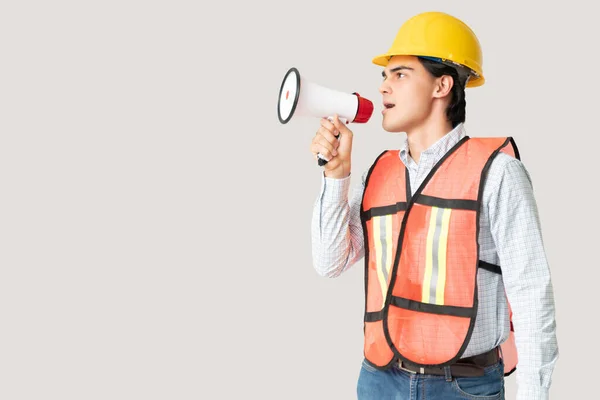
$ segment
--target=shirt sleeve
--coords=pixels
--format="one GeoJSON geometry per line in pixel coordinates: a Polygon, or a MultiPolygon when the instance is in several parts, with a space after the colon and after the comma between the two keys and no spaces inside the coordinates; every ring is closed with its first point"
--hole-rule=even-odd
{"type": "Polygon", "coordinates": [[[502,164],[502,171],[498,172],[499,178],[495,183],[489,203],[490,227],[499,258],[506,295],[513,312],[512,316],[518,357],[516,376],[517,388],[517,400],[548,400],[551,378],[558,356],[558,348],[556,335],[555,308],[551,276],[544,248],[540,221],[530,176],[521,161],[512,158],[507,162],[502,164]]]}
{"type": "Polygon", "coordinates": [[[320,193],[314,205],[311,228],[313,264],[318,274],[325,277],[337,277],[352,266],[364,256],[364,246],[362,225],[360,219],[360,210],[366,175],[365,172],[360,183],[354,190],[349,201],[350,182],[351,176],[341,179],[328,178],[323,175],[320,193]]]}

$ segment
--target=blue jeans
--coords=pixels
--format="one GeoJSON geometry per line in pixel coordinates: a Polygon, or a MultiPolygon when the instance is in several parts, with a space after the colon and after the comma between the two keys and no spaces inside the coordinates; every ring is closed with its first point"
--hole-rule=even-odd
{"type": "Polygon", "coordinates": [[[402,370],[396,366],[392,366],[388,370],[380,371],[363,361],[357,387],[358,400],[420,400],[424,399],[431,400],[478,400],[504,400],[504,366],[501,359],[498,363],[485,368],[485,375],[477,377],[452,377],[451,381],[447,381],[445,376],[416,374],[402,370]]]}

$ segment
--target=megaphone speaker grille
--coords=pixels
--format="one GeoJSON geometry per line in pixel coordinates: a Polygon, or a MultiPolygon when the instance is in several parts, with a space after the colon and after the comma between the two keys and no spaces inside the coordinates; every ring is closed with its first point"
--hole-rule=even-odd
{"type": "Polygon", "coordinates": [[[295,68],[291,68],[285,75],[280,89],[277,109],[279,121],[283,124],[289,122],[293,115],[298,103],[300,92],[301,81],[299,71],[295,68]]]}

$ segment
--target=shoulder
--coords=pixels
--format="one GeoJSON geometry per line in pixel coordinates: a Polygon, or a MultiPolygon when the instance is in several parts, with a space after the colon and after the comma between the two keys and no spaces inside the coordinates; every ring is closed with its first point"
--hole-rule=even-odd
{"type": "Polygon", "coordinates": [[[521,160],[504,153],[499,153],[492,161],[486,176],[484,196],[486,191],[488,196],[500,192],[528,192],[532,190],[532,179],[525,165],[521,160]]]}
{"type": "Polygon", "coordinates": [[[530,180],[530,176],[524,163],[520,160],[508,154],[500,152],[495,156],[490,165],[488,172],[488,177],[497,177],[520,178],[530,180]]]}

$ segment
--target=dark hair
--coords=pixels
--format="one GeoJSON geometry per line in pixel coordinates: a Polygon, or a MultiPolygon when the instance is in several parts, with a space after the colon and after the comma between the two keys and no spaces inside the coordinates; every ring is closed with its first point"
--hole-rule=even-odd
{"type": "Polygon", "coordinates": [[[452,124],[453,128],[459,124],[465,122],[466,114],[466,103],[465,94],[466,74],[461,74],[460,79],[458,69],[443,63],[419,57],[419,60],[427,71],[435,77],[440,77],[444,75],[450,75],[453,79],[454,83],[451,92],[451,98],[450,103],[446,111],[447,118],[452,124]]]}

